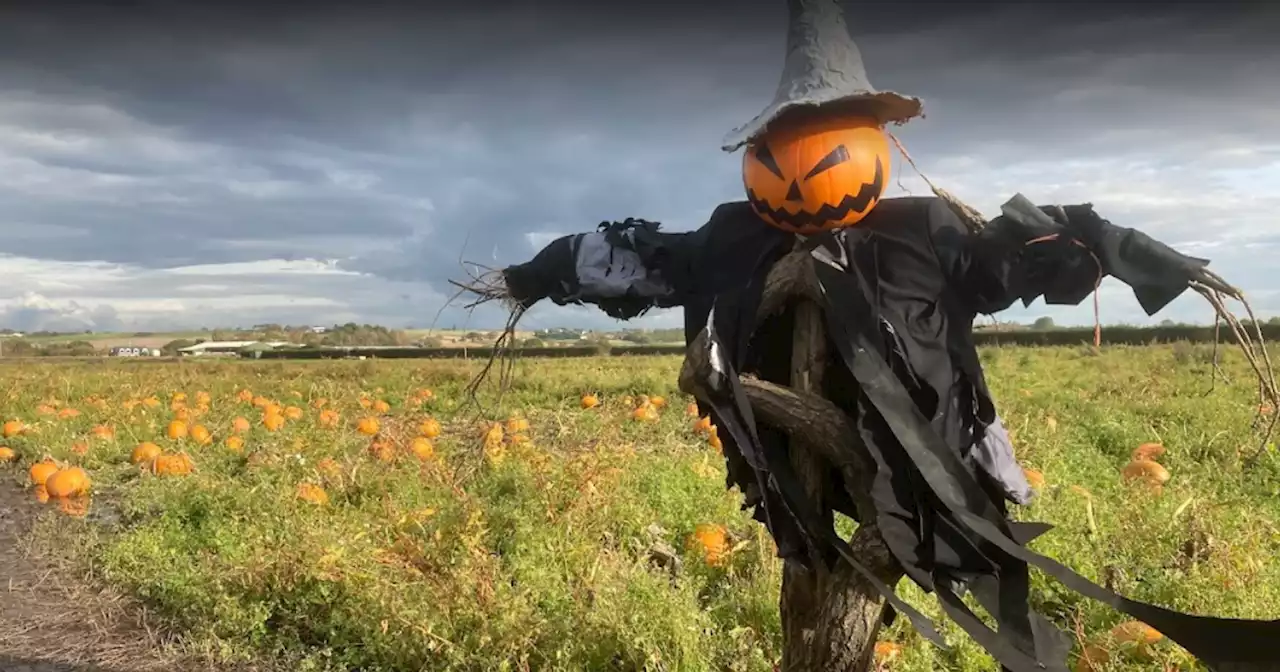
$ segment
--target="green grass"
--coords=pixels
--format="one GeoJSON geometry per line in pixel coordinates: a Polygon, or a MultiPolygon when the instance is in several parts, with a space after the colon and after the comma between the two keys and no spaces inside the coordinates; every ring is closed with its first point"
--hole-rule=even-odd
{"type": "MultiPolygon", "coordinates": [[[[461,362],[188,362],[161,365],[45,363],[0,367],[7,413],[36,427],[9,442],[21,459],[6,477],[25,481],[25,467],[45,453],[85,466],[95,481],[90,516],[77,520],[50,510],[43,533],[84,542],[75,559],[159,611],[189,647],[227,660],[280,659],[299,670],[503,670],[535,669],[770,670],[780,654],[779,564],[759,525],[738,510],[739,494],[725,490],[722,459],[694,432],[675,384],[678,358],[625,357],[521,362],[511,391],[482,418],[460,402],[475,365],[461,362]],[[402,449],[390,464],[369,456],[369,438],[354,431],[363,393],[392,407],[380,420],[385,437],[407,440],[428,414],[444,423],[433,457],[423,463],[402,449]],[[173,393],[186,392],[193,410],[200,390],[210,394],[209,408],[191,421],[210,428],[216,441],[206,447],[164,438],[173,393]],[[128,464],[128,453],[143,439],[191,453],[197,470],[187,477],[157,477],[128,464]],[[745,545],[723,566],[708,566],[685,539],[701,523],[719,523],[745,545]],[[241,388],[304,412],[276,433],[261,427],[262,411],[235,396],[241,388]],[[481,446],[486,423],[516,415],[529,420],[528,441],[507,441],[499,452],[481,446]],[[656,423],[632,421],[624,395],[665,395],[670,402],[656,423]],[[648,559],[654,542],[663,540],[683,555],[683,570],[674,576],[648,559]],[[324,485],[330,503],[319,507],[295,498],[296,485],[303,481],[324,485]],[[237,415],[253,422],[240,455],[223,445],[237,415]],[[71,448],[99,423],[114,427],[115,439],[92,441],[83,456],[71,448]],[[342,415],[338,428],[324,428],[312,403],[323,398],[342,415]],[[578,397],[599,392],[604,406],[584,411],[578,397]],[[406,403],[422,387],[436,394],[426,405],[406,403]],[[326,457],[341,467],[331,476],[316,467],[326,457]],[[81,415],[59,419],[59,407],[75,407],[81,415]]],[[[1033,546],[1133,598],[1197,613],[1275,619],[1280,598],[1280,474],[1273,451],[1246,469],[1245,458],[1258,446],[1249,426],[1257,405],[1251,370],[1233,351],[1223,365],[1234,384],[1209,389],[1208,346],[1087,349],[990,349],[983,352],[988,378],[1024,465],[1043,471],[1047,484],[1037,501],[1016,514],[1057,526],[1033,546]],[[1158,496],[1124,484],[1119,476],[1134,446],[1160,440],[1172,479],[1158,496]]],[[[953,648],[942,652],[917,637],[903,619],[883,635],[902,646],[894,671],[989,670],[992,661],[941,617],[931,598],[904,581],[899,592],[940,621],[953,648]]],[[[1092,639],[1120,621],[1119,615],[1035,574],[1036,603],[1059,623],[1092,639]]],[[[1164,641],[1152,663],[1116,656],[1113,670],[1151,670],[1174,662],[1195,670],[1179,649],[1164,641]]]]}

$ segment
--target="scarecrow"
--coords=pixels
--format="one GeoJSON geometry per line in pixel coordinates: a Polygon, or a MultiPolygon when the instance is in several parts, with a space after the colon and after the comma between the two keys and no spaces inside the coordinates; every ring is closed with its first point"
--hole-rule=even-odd
{"type": "MultiPolygon", "coordinates": [[[[682,307],[688,348],[679,384],[718,425],[730,486],[742,491],[745,507],[769,530],[785,563],[782,607],[787,669],[866,669],[878,628],[902,613],[926,639],[946,646],[930,619],[894,595],[893,585],[904,575],[936,597],[943,611],[1009,671],[1065,670],[1071,639],[1029,605],[1029,569],[1032,565],[1078,592],[1149,624],[1217,670],[1279,669],[1280,621],[1250,621],[1184,614],[1122,597],[1026,546],[1050,526],[1011,520],[1006,503],[1025,503],[1030,492],[1001,425],[971,336],[974,318],[1042,297],[1048,304],[1079,304],[1109,275],[1128,284],[1149,316],[1190,288],[1214,301],[1249,356],[1254,346],[1249,334],[1222,308],[1221,297],[1241,294],[1206,268],[1209,261],[1185,256],[1134,229],[1111,224],[1089,204],[1041,207],[1016,194],[990,222],[940,188],[930,197],[882,198],[891,166],[889,125],[922,115],[920,99],[872,88],[840,4],[833,0],[791,0],[785,69],[775,99],[758,117],[725,138],[724,151],[743,149],[745,200],[719,205],[702,228],[686,233],[665,233],[656,222],[632,218],[556,240],[531,259],[464,286],[486,299],[503,298],[512,306],[512,322],[537,301],[594,304],[613,317],[627,320],[655,307],[682,307]],[[852,539],[841,538],[832,525],[836,511],[860,522],[852,539]],[[967,591],[998,626],[991,629],[961,598],[967,591]]],[[[1275,397],[1273,378],[1259,367],[1267,396],[1275,397]]]]}

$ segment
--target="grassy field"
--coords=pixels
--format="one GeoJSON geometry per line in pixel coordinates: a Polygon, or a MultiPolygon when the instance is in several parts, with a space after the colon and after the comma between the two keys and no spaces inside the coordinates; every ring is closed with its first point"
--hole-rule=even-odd
{"type": "MultiPolygon", "coordinates": [[[[27,485],[32,464],[46,456],[84,468],[92,481],[90,500],[50,501],[34,536],[150,606],[182,635],[180,646],[224,660],[279,660],[298,670],[519,670],[524,669],[771,670],[779,656],[779,566],[770,540],[738,508],[739,494],[725,490],[722,459],[686,412],[687,399],[675,391],[676,357],[522,361],[512,390],[500,401],[487,397],[484,414],[464,405],[462,388],[475,370],[467,362],[187,362],[147,366],[124,362],[0,366],[0,420],[20,421],[25,431],[4,440],[16,455],[0,476],[27,485]],[[142,441],[190,458],[191,473],[158,474],[129,460],[142,441]],[[655,419],[637,419],[633,410],[639,394],[666,398],[655,419]],[[678,569],[652,561],[664,543],[682,558],[678,569]],[[581,395],[598,394],[601,406],[583,410],[581,395]]],[[[1280,474],[1273,449],[1249,467],[1245,458],[1258,447],[1249,425],[1258,409],[1251,371],[1233,351],[1223,365],[1232,381],[1210,392],[1208,345],[1085,350],[990,348],[983,352],[988,376],[1024,466],[1044,476],[1038,499],[1016,515],[1057,525],[1034,547],[1135,598],[1193,612],[1242,617],[1280,618],[1280,474]],[[1135,446],[1160,441],[1171,478],[1159,494],[1121,480],[1135,446]]],[[[1149,661],[1104,640],[1120,616],[1036,575],[1036,603],[1085,642],[1114,652],[1103,670],[1201,669],[1166,640],[1152,647],[1149,661]]],[[[993,670],[990,658],[941,618],[931,599],[904,581],[901,594],[940,620],[953,647],[944,653],[921,640],[902,620],[884,635],[884,670],[993,670]]],[[[155,463],[180,473],[183,460],[155,463]]]]}

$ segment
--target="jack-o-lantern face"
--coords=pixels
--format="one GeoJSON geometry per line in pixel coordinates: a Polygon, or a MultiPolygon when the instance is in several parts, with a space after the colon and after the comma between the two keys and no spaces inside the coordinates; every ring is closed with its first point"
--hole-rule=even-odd
{"type": "Polygon", "coordinates": [[[793,233],[808,234],[854,225],[870,212],[881,197],[889,177],[889,149],[887,137],[877,120],[858,116],[837,115],[818,118],[780,126],[767,132],[761,139],[746,148],[743,163],[743,175],[748,199],[755,212],[769,224],[793,233]]]}

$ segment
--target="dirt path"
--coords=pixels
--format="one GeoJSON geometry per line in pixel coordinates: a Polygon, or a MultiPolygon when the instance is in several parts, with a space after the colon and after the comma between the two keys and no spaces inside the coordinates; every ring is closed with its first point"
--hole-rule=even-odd
{"type": "Polygon", "coordinates": [[[0,672],[147,672],[163,670],[212,670],[207,665],[178,659],[163,653],[161,637],[148,625],[145,612],[120,596],[92,586],[65,563],[39,553],[31,542],[31,529],[38,516],[56,512],[49,506],[36,503],[31,493],[18,486],[9,470],[0,471],[0,672]]]}

